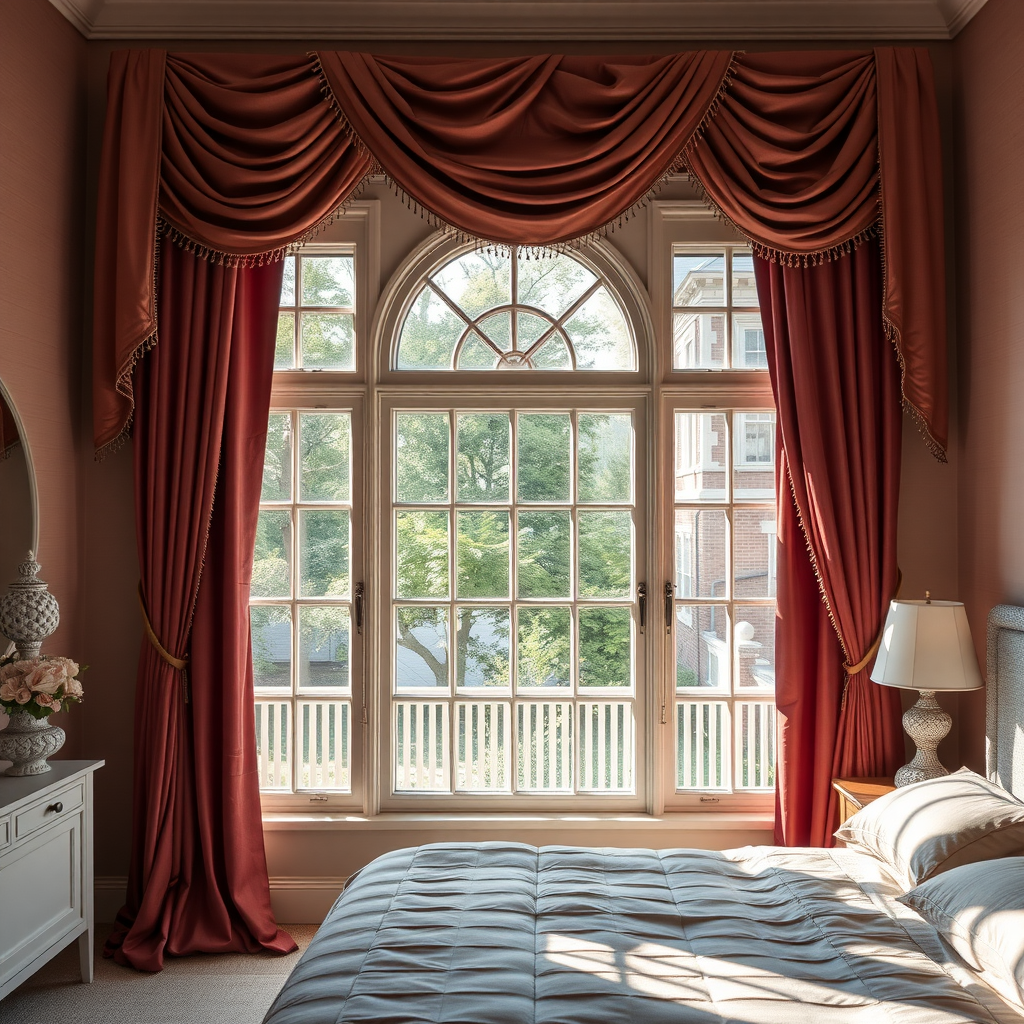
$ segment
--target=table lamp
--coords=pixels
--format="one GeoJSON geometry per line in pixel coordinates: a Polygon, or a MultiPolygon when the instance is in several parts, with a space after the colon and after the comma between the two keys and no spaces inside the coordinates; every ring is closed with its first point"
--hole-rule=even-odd
{"type": "Polygon", "coordinates": [[[948,774],[936,753],[937,745],[949,733],[951,718],[934,699],[936,690],[963,691],[980,688],[983,684],[964,606],[961,602],[931,600],[927,591],[925,601],[893,600],[890,604],[878,653],[869,678],[880,684],[921,691],[918,700],[903,716],[903,727],[917,747],[914,759],[896,772],[895,785],[899,787],[948,774]]]}

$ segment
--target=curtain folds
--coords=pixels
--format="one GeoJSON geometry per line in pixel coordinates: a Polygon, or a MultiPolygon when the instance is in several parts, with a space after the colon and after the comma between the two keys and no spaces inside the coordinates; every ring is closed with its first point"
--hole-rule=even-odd
{"type": "Polygon", "coordinates": [[[325,51],[311,57],[201,54],[167,56],[163,51],[122,51],[112,55],[97,237],[94,384],[95,441],[101,450],[123,438],[132,417],[131,368],[157,335],[153,264],[157,217],[171,225],[178,241],[215,260],[257,262],[308,236],[348,198],[368,172],[382,171],[425,213],[483,241],[540,245],[566,243],[600,230],[641,202],[664,175],[685,164],[710,201],[764,252],[785,262],[814,262],[844,253],[870,233],[880,230],[885,251],[883,323],[904,371],[903,394],[940,457],[947,440],[941,161],[933,83],[927,51],[899,48],[863,52],[755,54],[703,51],[658,57],[533,57],[506,59],[413,58],[325,51]]]}
{"type": "Polygon", "coordinates": [[[889,352],[880,316],[882,280],[879,244],[873,239],[842,259],[815,266],[787,266],[755,257],[755,273],[776,407],[780,450],[779,511],[779,616],[775,638],[778,653],[776,703],[783,723],[779,753],[780,790],[787,795],[777,827],[777,838],[787,845],[828,845],[831,840],[831,778],[835,775],[888,775],[901,764],[903,749],[897,692],[868,682],[869,666],[843,680],[843,662],[854,667],[872,650],[897,584],[897,528],[902,432],[898,366],[889,352]],[[831,648],[818,611],[812,610],[805,552],[793,527],[794,505],[813,570],[842,651],[831,648]],[[786,813],[795,803],[801,808],[791,817],[786,813]]]}
{"type": "Polygon", "coordinates": [[[161,970],[164,954],[266,948],[286,953],[295,946],[275,925],[270,909],[251,732],[242,736],[252,714],[251,675],[226,685],[220,669],[236,670],[248,653],[236,620],[245,615],[258,501],[260,468],[251,422],[261,420],[265,432],[282,264],[250,269],[215,265],[169,245],[162,254],[159,292],[165,341],[136,370],[139,405],[134,438],[137,535],[144,609],[156,637],[171,657],[183,661],[191,649],[191,678],[164,659],[151,642],[142,643],[136,691],[133,841],[127,900],[104,952],[141,970],[161,970]],[[211,515],[217,525],[230,516],[230,540],[206,554],[211,515]],[[250,478],[247,486],[236,484],[240,464],[250,478]],[[227,474],[217,488],[221,461],[227,474]],[[210,560],[201,582],[204,557],[210,560]]]}

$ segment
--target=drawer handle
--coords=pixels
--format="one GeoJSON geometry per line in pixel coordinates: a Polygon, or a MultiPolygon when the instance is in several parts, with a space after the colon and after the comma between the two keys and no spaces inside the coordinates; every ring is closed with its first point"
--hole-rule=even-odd
{"type": "Polygon", "coordinates": [[[49,805],[46,809],[45,813],[55,812],[60,814],[63,810],[63,803],[60,801],[56,802],[56,803],[49,805]]]}

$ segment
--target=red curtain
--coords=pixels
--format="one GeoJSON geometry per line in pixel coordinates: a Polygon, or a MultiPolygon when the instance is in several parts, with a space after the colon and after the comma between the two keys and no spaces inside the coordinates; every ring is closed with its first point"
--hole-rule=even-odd
{"type": "Polygon", "coordinates": [[[265,432],[282,264],[250,269],[216,265],[169,245],[162,257],[159,285],[163,341],[135,373],[139,405],[134,437],[137,532],[142,596],[152,636],[142,646],[136,690],[133,842],[127,900],[104,952],[143,970],[161,970],[164,954],[265,948],[285,953],[295,946],[275,925],[270,909],[252,739],[252,679],[238,669],[248,659],[247,604],[255,524],[262,453],[259,432],[265,432]],[[221,670],[235,672],[226,685],[221,670]],[[188,656],[189,671],[177,668],[188,656]],[[208,533],[216,542],[208,551],[208,533]]]}
{"type": "Polygon", "coordinates": [[[780,717],[779,768],[780,809],[775,838],[784,845],[829,845],[834,811],[831,777],[891,775],[903,760],[897,691],[869,682],[870,658],[898,581],[896,549],[902,426],[898,367],[889,350],[880,319],[882,271],[878,242],[873,239],[843,258],[812,267],[790,267],[755,257],[755,270],[778,421],[780,467],[777,656],[777,705],[780,717]],[[824,605],[812,593],[819,586],[824,605]],[[825,627],[829,616],[835,631],[825,627]]]}

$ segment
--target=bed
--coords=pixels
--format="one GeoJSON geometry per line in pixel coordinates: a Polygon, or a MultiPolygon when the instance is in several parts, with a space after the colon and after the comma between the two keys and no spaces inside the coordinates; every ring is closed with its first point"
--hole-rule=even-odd
{"type": "MultiPolygon", "coordinates": [[[[993,983],[993,965],[925,911],[932,886],[966,892],[998,864],[1013,888],[1024,873],[1024,821],[1014,824],[1020,805],[1005,793],[1024,794],[1024,610],[1000,605],[989,618],[989,774],[1002,790],[976,776],[947,784],[989,786],[1007,806],[992,833],[1003,837],[996,861],[961,864],[916,886],[862,845],[832,850],[753,847],[732,851],[595,849],[506,843],[434,844],[383,855],[358,873],[333,908],[268,1012],[264,1024],[669,1024],[877,1024],[1024,1023],[1012,970],[1024,971],[1017,934],[1024,936],[1024,902],[1009,930],[1017,963],[993,983]]],[[[914,794],[904,789],[893,796],[907,802],[914,794]]],[[[980,846],[969,836],[962,851],[980,846]]],[[[985,914],[986,928],[1000,915],[985,914]]]]}

